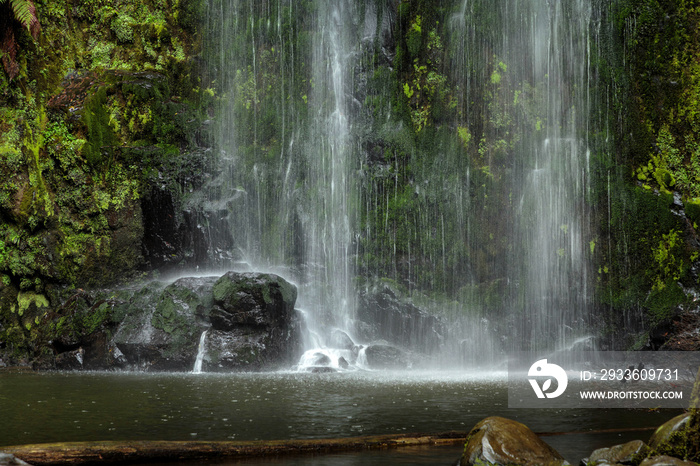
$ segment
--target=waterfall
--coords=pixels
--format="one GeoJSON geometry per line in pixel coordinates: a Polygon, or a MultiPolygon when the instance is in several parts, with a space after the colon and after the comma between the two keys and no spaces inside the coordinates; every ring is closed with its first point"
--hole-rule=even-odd
{"type": "Polygon", "coordinates": [[[352,97],[353,86],[351,75],[356,45],[352,40],[351,33],[356,14],[351,1],[321,1],[317,2],[316,31],[313,42],[312,75],[315,84],[309,97],[309,105],[312,111],[307,148],[308,157],[304,188],[310,194],[307,205],[303,206],[308,247],[305,262],[319,267],[322,277],[321,282],[325,288],[317,297],[313,307],[325,315],[327,321],[351,332],[354,307],[354,299],[350,281],[353,273],[350,261],[351,236],[357,225],[351,210],[356,203],[352,177],[357,155],[350,140],[351,120],[348,100],[352,97]]]}
{"type": "MultiPolygon", "coordinates": [[[[451,74],[462,85],[468,100],[481,102],[481,113],[467,112],[459,124],[470,129],[477,128],[484,165],[479,169],[489,177],[507,179],[507,184],[493,184],[494,188],[485,192],[488,197],[502,200],[503,210],[508,216],[494,222],[508,240],[509,252],[493,259],[492,268],[502,270],[506,281],[504,305],[510,312],[504,317],[511,325],[510,349],[529,349],[566,346],[589,332],[591,300],[589,243],[592,227],[586,197],[589,191],[589,121],[591,110],[590,82],[590,34],[594,20],[590,1],[517,0],[497,3],[480,0],[464,0],[452,19],[452,41],[461,45],[451,74]]],[[[485,243],[479,232],[470,231],[466,235],[473,248],[485,243]]],[[[483,280],[484,270],[477,270],[475,280],[483,280]]],[[[478,219],[479,213],[471,207],[472,217],[478,219]]]]}
{"type": "Polygon", "coordinates": [[[588,93],[589,65],[588,45],[591,16],[591,1],[570,2],[528,1],[516,8],[528,24],[528,37],[517,36],[508,38],[508,52],[532,57],[523,64],[522,73],[542,84],[543,102],[537,106],[544,122],[534,138],[524,141],[520,149],[524,162],[522,166],[523,187],[517,211],[516,233],[524,252],[524,271],[522,275],[526,288],[524,292],[523,337],[534,349],[552,343],[561,347],[580,337],[579,331],[587,332],[591,302],[590,291],[587,287],[589,263],[587,242],[590,214],[586,205],[589,150],[587,146],[589,111],[588,93]],[[526,49],[518,51],[518,40],[526,49]]]}
{"type": "MultiPolygon", "coordinates": [[[[586,198],[589,193],[590,175],[591,52],[596,19],[589,1],[579,0],[459,0],[428,13],[411,10],[422,6],[388,1],[336,0],[294,1],[210,0],[205,48],[208,65],[202,93],[212,97],[212,136],[217,152],[215,174],[202,194],[192,196],[190,204],[207,267],[226,269],[244,267],[282,274],[300,287],[297,307],[303,310],[313,348],[331,349],[331,330],[340,328],[356,346],[383,339],[378,322],[432,338],[450,361],[488,364],[502,351],[567,346],[578,339],[588,340],[592,297],[590,255],[594,227],[586,198]],[[441,320],[427,331],[401,321],[409,318],[400,311],[385,320],[360,313],[357,282],[378,290],[388,282],[406,298],[423,296],[441,320]]],[[[408,340],[397,334],[391,344],[402,346],[408,340]]]]}
{"type": "Polygon", "coordinates": [[[262,2],[250,0],[225,0],[209,4],[209,43],[207,47],[212,84],[221,92],[213,134],[219,151],[217,177],[210,183],[203,196],[191,202],[199,214],[198,224],[206,237],[210,267],[228,269],[242,266],[281,274],[298,285],[300,290],[297,306],[304,311],[311,332],[322,336],[328,327],[341,327],[352,333],[355,303],[353,277],[352,240],[357,227],[357,188],[355,175],[359,166],[358,151],[350,136],[352,130],[353,70],[360,43],[361,24],[364,20],[351,0],[306,2],[302,4],[289,0],[262,2]]]}
{"type": "Polygon", "coordinates": [[[206,336],[208,329],[202,332],[199,340],[198,349],[195,361],[192,372],[198,374],[202,372],[202,365],[206,352],[206,336]]]}

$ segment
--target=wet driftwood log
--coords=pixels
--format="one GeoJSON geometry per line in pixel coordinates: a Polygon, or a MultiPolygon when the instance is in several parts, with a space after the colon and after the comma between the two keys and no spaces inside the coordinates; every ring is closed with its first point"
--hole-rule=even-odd
{"type": "Polygon", "coordinates": [[[439,434],[422,435],[418,434],[370,436],[336,439],[237,442],[229,441],[122,441],[96,442],[76,442],[0,447],[1,452],[8,453],[32,465],[66,465],[117,464],[206,460],[222,460],[269,456],[280,456],[294,454],[311,454],[396,448],[404,446],[426,446],[463,444],[466,439],[466,432],[448,432],[439,434]]]}

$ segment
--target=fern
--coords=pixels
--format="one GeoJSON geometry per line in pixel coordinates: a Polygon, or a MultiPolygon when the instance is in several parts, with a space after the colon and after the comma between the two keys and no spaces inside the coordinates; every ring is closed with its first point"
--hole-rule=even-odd
{"type": "MultiPolygon", "coordinates": [[[[36,16],[36,10],[35,6],[31,0],[9,0],[11,9],[12,9],[15,19],[24,27],[29,30],[32,35],[36,38],[40,28],[38,20],[36,16]]],[[[6,0],[0,0],[0,6],[8,1],[6,0]]]]}
{"type": "MultiPolygon", "coordinates": [[[[32,0],[9,0],[9,7],[12,11],[16,23],[2,21],[0,28],[0,62],[10,80],[14,79],[19,73],[19,65],[17,61],[18,44],[16,40],[15,32],[16,24],[19,23],[22,27],[27,29],[35,40],[37,39],[41,30],[41,26],[36,15],[36,8],[32,0]]],[[[4,7],[8,0],[0,0],[0,7],[4,7]]],[[[2,11],[3,16],[8,13],[2,11]]],[[[7,8],[2,8],[2,10],[7,10],[7,8]]]]}

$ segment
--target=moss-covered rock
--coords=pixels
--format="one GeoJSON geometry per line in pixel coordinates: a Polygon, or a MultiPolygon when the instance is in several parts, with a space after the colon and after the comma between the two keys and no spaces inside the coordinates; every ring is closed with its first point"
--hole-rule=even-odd
{"type": "Polygon", "coordinates": [[[154,283],[146,286],[135,293],[120,305],[116,313],[118,326],[111,341],[124,356],[126,365],[143,370],[192,370],[200,336],[206,324],[198,321],[198,315],[211,299],[206,297],[211,294],[212,279],[191,279],[185,278],[168,285],[154,283]]]}
{"type": "Polygon", "coordinates": [[[215,283],[213,289],[214,302],[218,306],[211,317],[215,328],[224,330],[235,325],[266,326],[273,326],[288,320],[292,316],[297,296],[297,288],[280,277],[269,274],[228,272],[215,283]]]}
{"type": "Polygon", "coordinates": [[[700,432],[697,425],[693,423],[693,413],[686,413],[675,417],[662,425],[654,432],[648,443],[651,450],[649,456],[664,455],[697,462],[700,458],[700,432]]]}
{"type": "Polygon", "coordinates": [[[694,466],[698,463],[690,461],[685,461],[678,458],[673,457],[666,455],[659,455],[644,459],[638,466],[694,466]]]}
{"type": "Polygon", "coordinates": [[[543,441],[528,428],[524,425],[512,420],[493,416],[480,421],[469,433],[460,465],[465,466],[503,464],[511,465],[554,466],[568,465],[561,455],[543,441]]]}
{"type": "MultiPolygon", "coordinates": [[[[129,288],[95,291],[76,290],[59,298],[65,303],[56,310],[44,308],[45,297],[36,294],[7,292],[7,297],[23,305],[21,315],[18,306],[12,315],[17,323],[7,330],[8,336],[20,331],[17,353],[30,355],[35,367],[43,369],[94,369],[101,370],[119,368],[152,371],[191,371],[198,353],[201,334],[206,330],[204,370],[257,370],[269,368],[290,367],[300,354],[301,323],[293,308],[296,297],[295,287],[277,276],[264,274],[230,274],[223,277],[181,278],[169,284],[156,281],[129,288]],[[215,285],[220,285],[217,296],[221,299],[222,287],[233,291],[240,299],[228,299],[227,310],[234,315],[255,312],[264,319],[246,318],[228,322],[224,329],[218,327],[221,309],[214,292],[215,285]],[[38,315],[37,325],[30,331],[22,326],[22,316],[38,315]],[[251,308],[250,303],[257,299],[257,304],[251,308]]],[[[4,348],[6,353],[13,349],[13,340],[8,340],[4,348]]]]}

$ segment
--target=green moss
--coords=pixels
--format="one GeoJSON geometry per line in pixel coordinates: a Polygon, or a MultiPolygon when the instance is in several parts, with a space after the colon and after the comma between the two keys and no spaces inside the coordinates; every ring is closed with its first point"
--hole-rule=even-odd
{"type": "MultiPolygon", "coordinates": [[[[94,286],[121,281],[137,273],[142,261],[140,244],[143,233],[139,201],[156,169],[175,171],[176,161],[197,142],[198,121],[203,120],[199,102],[211,103],[195,93],[200,75],[192,58],[200,48],[199,28],[205,1],[197,0],[189,2],[150,0],[141,1],[125,0],[117,8],[102,1],[70,2],[60,0],[35,3],[43,29],[38,41],[17,35],[20,75],[11,82],[0,72],[0,258],[1,292],[8,289],[21,290],[20,300],[5,298],[0,316],[0,342],[27,356],[32,352],[43,324],[41,315],[27,316],[35,309],[50,312],[41,297],[53,306],[56,297],[47,291],[59,286],[94,286]],[[163,68],[164,74],[138,75],[139,70],[163,68]]],[[[109,308],[99,305],[78,320],[56,319],[54,328],[73,328],[76,332],[93,331],[109,318],[109,308]]],[[[180,187],[174,177],[169,186],[177,199],[180,187]]]]}
{"type": "Polygon", "coordinates": [[[84,147],[84,155],[87,161],[95,168],[101,168],[103,164],[108,162],[113,155],[116,140],[110,122],[109,115],[106,108],[107,100],[106,87],[101,87],[86,101],[82,118],[88,132],[87,137],[87,142],[84,147]]]}
{"type": "Polygon", "coordinates": [[[23,316],[24,312],[28,310],[33,304],[37,309],[43,307],[48,307],[49,303],[45,296],[30,292],[26,293],[21,292],[18,294],[17,301],[18,305],[17,312],[19,316],[23,316]]]}
{"type": "Polygon", "coordinates": [[[687,267],[682,258],[682,242],[679,236],[679,230],[672,230],[667,234],[663,234],[658,246],[653,247],[652,253],[657,269],[656,275],[652,286],[652,290],[662,291],[668,282],[677,282],[684,274],[687,267]]]}

